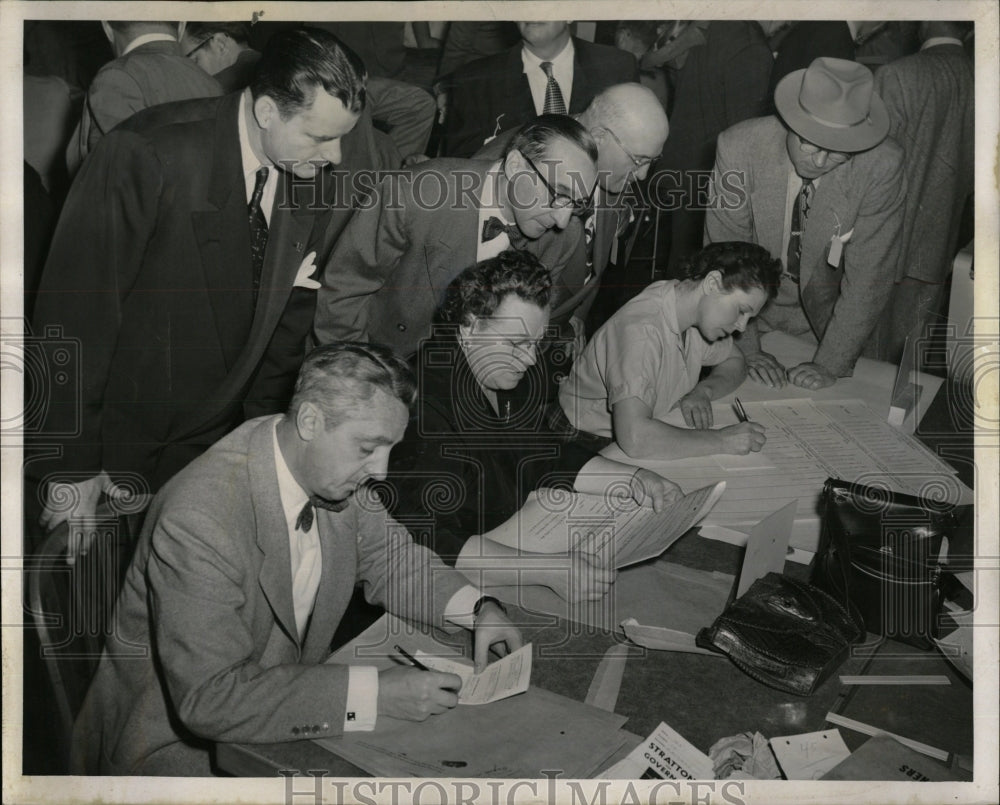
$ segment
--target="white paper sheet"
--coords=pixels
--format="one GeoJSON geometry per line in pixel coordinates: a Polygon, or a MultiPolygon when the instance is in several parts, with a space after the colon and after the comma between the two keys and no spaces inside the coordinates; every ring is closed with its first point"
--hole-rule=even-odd
{"type": "Polygon", "coordinates": [[[625,758],[607,769],[598,776],[603,779],[649,779],[710,780],[715,778],[712,760],[665,723],[661,722],[652,735],[625,758]]]}
{"type": "Polygon", "coordinates": [[[462,678],[462,685],[459,695],[459,704],[470,705],[478,705],[487,704],[525,692],[530,684],[532,661],[531,643],[492,663],[480,674],[475,673],[473,667],[466,663],[428,654],[418,650],[415,656],[426,666],[434,670],[456,674],[462,678]]]}
{"type": "Polygon", "coordinates": [[[850,752],[837,729],[771,738],[770,745],[786,778],[790,780],[817,780],[849,756],[850,752]]]}

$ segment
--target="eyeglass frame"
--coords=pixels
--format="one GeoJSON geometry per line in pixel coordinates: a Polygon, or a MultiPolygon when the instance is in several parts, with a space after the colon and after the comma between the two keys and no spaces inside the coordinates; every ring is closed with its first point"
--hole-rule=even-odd
{"type": "Polygon", "coordinates": [[[212,33],[205,38],[196,46],[186,53],[184,55],[185,58],[189,58],[195,53],[204,47],[215,37],[215,33],[212,33]]]}
{"type": "Polygon", "coordinates": [[[850,152],[843,152],[825,148],[814,143],[804,138],[800,135],[796,133],[799,143],[799,150],[804,153],[811,156],[821,151],[827,153],[827,158],[836,164],[843,164],[849,161],[853,158],[854,154],[850,152]]]}
{"type": "Polygon", "coordinates": [[[612,138],[623,152],[632,162],[636,171],[639,171],[655,162],[659,155],[655,156],[650,156],[642,155],[641,158],[637,157],[627,148],[621,140],[611,128],[607,126],[600,126],[599,128],[607,132],[612,138]]]}
{"type": "Polygon", "coordinates": [[[597,185],[595,184],[587,198],[583,200],[577,200],[566,194],[558,191],[545,177],[530,157],[521,151],[518,151],[535,173],[541,179],[549,194],[549,207],[553,209],[564,209],[572,206],[572,215],[576,217],[584,217],[593,207],[593,201],[597,185]]]}

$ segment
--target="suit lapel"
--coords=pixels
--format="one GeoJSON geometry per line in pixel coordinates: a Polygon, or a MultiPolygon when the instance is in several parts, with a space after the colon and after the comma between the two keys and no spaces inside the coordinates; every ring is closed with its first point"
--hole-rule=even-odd
{"type": "MultiPolygon", "coordinates": [[[[512,116],[509,120],[502,117],[499,121],[499,129],[503,130],[520,126],[523,121],[531,120],[536,116],[535,107],[529,83],[525,73],[520,47],[512,47],[508,55],[508,73],[510,80],[502,84],[505,90],[504,101],[500,107],[503,111],[507,111],[512,116]]],[[[489,121],[489,136],[496,127],[496,121],[489,121]]]]}
{"type": "Polygon", "coordinates": [[[581,57],[581,41],[574,37],[573,41],[574,51],[574,64],[573,79],[568,110],[569,114],[581,113],[587,104],[583,102],[592,98],[594,93],[591,88],[598,82],[596,77],[591,75],[586,64],[581,57]]]}
{"type": "MultiPolygon", "coordinates": [[[[769,129],[766,139],[760,146],[772,149],[771,158],[760,160],[758,164],[764,166],[761,171],[753,176],[754,185],[752,191],[754,199],[751,209],[756,208],[762,210],[762,215],[754,215],[753,226],[757,241],[775,255],[784,259],[781,253],[784,230],[785,212],[787,205],[789,174],[792,169],[787,152],[783,126],[775,120],[776,129],[769,129]]],[[[751,164],[758,162],[752,159],[751,164]]]]}
{"type": "Polygon", "coordinates": [[[302,653],[302,663],[318,663],[329,653],[330,643],[353,591],[357,574],[356,515],[356,503],[352,503],[343,513],[335,513],[318,509],[317,515],[322,561],[322,573],[313,612],[302,653]]]}
{"type": "Polygon", "coordinates": [[[276,621],[292,642],[298,645],[299,641],[295,620],[292,588],[290,551],[287,529],[278,489],[273,442],[274,417],[263,420],[251,435],[248,457],[251,497],[256,523],[257,546],[263,555],[259,576],[259,584],[274,614],[276,621]]]}

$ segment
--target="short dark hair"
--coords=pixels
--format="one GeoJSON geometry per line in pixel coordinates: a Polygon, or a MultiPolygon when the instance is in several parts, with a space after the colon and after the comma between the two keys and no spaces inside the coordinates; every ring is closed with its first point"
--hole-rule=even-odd
{"type": "Polygon", "coordinates": [[[524,125],[510,141],[504,153],[504,158],[515,149],[534,161],[544,157],[553,140],[560,138],[565,139],[585,152],[595,164],[599,155],[596,143],[588,130],[575,119],[565,115],[543,114],[524,125]]]}
{"type": "Polygon", "coordinates": [[[761,246],[743,241],[727,241],[710,244],[686,258],[681,265],[681,274],[687,280],[701,280],[712,271],[719,271],[722,276],[723,290],[729,291],[737,288],[744,291],[760,288],[766,291],[770,299],[776,296],[782,273],[782,263],[761,246]]]}
{"type": "Polygon", "coordinates": [[[547,309],[550,301],[552,282],[549,271],[534,254],[522,250],[507,249],[494,258],[482,261],[460,273],[448,286],[444,299],[438,311],[438,319],[442,324],[470,326],[474,318],[484,318],[492,316],[506,297],[514,295],[526,302],[534,304],[543,309],[547,309]]]}
{"type": "Polygon", "coordinates": [[[384,346],[353,342],[335,342],[315,348],[307,355],[299,371],[288,413],[293,418],[303,403],[310,402],[322,410],[327,430],[339,425],[351,414],[364,408],[379,391],[393,396],[409,408],[415,403],[417,390],[416,378],[406,361],[384,346]]]}
{"type": "Polygon", "coordinates": [[[316,85],[321,85],[328,94],[339,99],[351,113],[359,113],[365,105],[365,84],[367,75],[363,61],[333,34],[322,29],[310,27],[302,27],[278,32],[270,38],[256,66],[250,89],[254,100],[266,95],[274,100],[284,120],[313,103],[316,85]]]}
{"type": "Polygon", "coordinates": [[[250,23],[244,22],[188,21],[185,30],[186,35],[192,39],[205,40],[217,33],[222,33],[231,37],[235,42],[245,45],[249,45],[250,35],[250,23]]]}

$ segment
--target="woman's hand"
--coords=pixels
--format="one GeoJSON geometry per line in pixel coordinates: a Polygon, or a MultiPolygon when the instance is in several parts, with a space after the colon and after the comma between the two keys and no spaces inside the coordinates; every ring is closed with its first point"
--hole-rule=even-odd
{"type": "Polygon", "coordinates": [[[711,399],[705,390],[696,386],[692,391],[680,398],[677,404],[683,414],[685,423],[690,427],[701,430],[710,429],[714,422],[711,399]]]}
{"type": "Polygon", "coordinates": [[[648,469],[640,468],[635,472],[630,480],[630,485],[633,500],[640,505],[651,506],[657,513],[665,506],[682,497],[683,493],[678,485],[648,469]]]}

